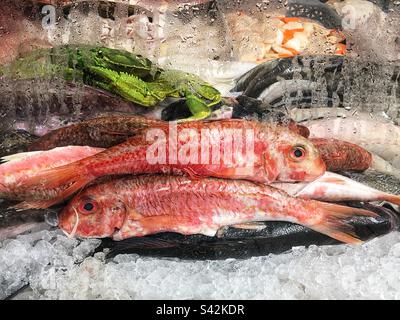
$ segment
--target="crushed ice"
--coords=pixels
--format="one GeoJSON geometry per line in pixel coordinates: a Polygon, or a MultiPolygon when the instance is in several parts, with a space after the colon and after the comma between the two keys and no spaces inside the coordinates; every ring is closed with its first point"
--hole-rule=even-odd
{"type": "Polygon", "coordinates": [[[165,259],[147,258],[136,255],[120,255],[106,262],[104,252],[92,254],[101,241],[68,239],[58,231],[43,231],[30,235],[26,235],[0,243],[0,298],[4,298],[22,286],[29,283],[31,290],[22,298],[59,299],[264,299],[400,299],[400,232],[395,232],[369,242],[361,246],[312,246],[308,248],[298,247],[285,254],[251,258],[244,260],[229,259],[224,261],[186,261],[175,259],[165,259]]]}

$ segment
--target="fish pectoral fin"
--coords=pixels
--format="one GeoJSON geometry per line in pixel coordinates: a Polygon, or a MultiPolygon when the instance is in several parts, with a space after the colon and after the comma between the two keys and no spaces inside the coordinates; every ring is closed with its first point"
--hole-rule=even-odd
{"type": "Polygon", "coordinates": [[[128,211],[127,220],[137,221],[139,221],[144,217],[134,209],[132,208],[126,207],[127,213],[128,211]]]}
{"type": "Polygon", "coordinates": [[[231,227],[238,229],[251,230],[261,231],[262,230],[266,228],[266,227],[265,223],[261,222],[250,222],[252,223],[247,223],[232,225],[231,227]]]}
{"type": "Polygon", "coordinates": [[[24,189],[33,188],[37,188],[37,187],[49,189],[56,189],[60,188],[64,186],[61,192],[59,192],[59,196],[61,199],[65,199],[91,182],[95,178],[84,173],[84,167],[79,160],[75,162],[71,163],[63,166],[45,170],[37,175],[30,178],[24,182],[24,189]]]}
{"type": "Polygon", "coordinates": [[[170,215],[148,216],[140,215],[135,217],[139,219],[131,219],[136,216],[131,213],[124,223],[123,227],[112,236],[114,240],[118,241],[132,237],[140,237],[165,232],[170,232],[179,233],[184,235],[199,234],[197,233],[203,234],[201,229],[195,225],[192,218],[187,216],[181,216],[172,214],[170,215]]]}

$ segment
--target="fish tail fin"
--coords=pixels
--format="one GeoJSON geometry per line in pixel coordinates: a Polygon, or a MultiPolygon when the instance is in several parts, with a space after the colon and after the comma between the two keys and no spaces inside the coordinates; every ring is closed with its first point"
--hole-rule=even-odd
{"type": "Polygon", "coordinates": [[[25,201],[13,206],[12,208],[18,211],[22,211],[34,209],[46,209],[57,204],[61,202],[75,193],[87,185],[90,181],[83,178],[77,180],[67,188],[62,190],[57,196],[51,199],[41,200],[25,201]]]}
{"type": "Polygon", "coordinates": [[[7,194],[8,190],[7,186],[5,184],[1,183],[0,184],[0,199],[3,195],[7,194]]]}
{"type": "Polygon", "coordinates": [[[24,188],[28,189],[33,188],[42,188],[50,190],[55,190],[55,194],[54,198],[44,200],[23,202],[14,208],[22,210],[37,208],[46,208],[60,202],[73,194],[93,180],[94,177],[85,173],[85,168],[79,161],[63,166],[47,170],[40,174],[24,182],[24,188]]]}
{"type": "Polygon", "coordinates": [[[75,162],[70,164],[59,167],[49,169],[42,172],[35,176],[28,179],[24,184],[25,188],[30,188],[39,186],[44,187],[47,189],[55,189],[64,186],[68,185],[73,184],[80,179],[85,178],[83,172],[83,167],[79,162],[75,162]]]}
{"type": "Polygon", "coordinates": [[[400,196],[398,195],[394,195],[385,193],[385,194],[382,195],[381,198],[382,201],[386,201],[394,204],[400,206],[400,196]]]}
{"type": "Polygon", "coordinates": [[[378,172],[386,174],[391,175],[399,179],[400,179],[400,171],[399,169],[394,167],[387,161],[375,154],[372,154],[372,162],[369,170],[374,170],[378,172]]]}
{"type": "Polygon", "coordinates": [[[375,213],[367,210],[355,208],[332,204],[328,203],[318,202],[318,206],[321,211],[322,209],[323,217],[319,223],[313,225],[309,227],[316,231],[317,231],[337,240],[345,243],[354,244],[359,244],[363,242],[355,235],[353,226],[347,221],[350,218],[356,216],[375,217],[379,216],[375,213]]]}
{"type": "Polygon", "coordinates": [[[42,151],[36,151],[32,152],[27,152],[19,153],[11,155],[1,157],[0,159],[0,163],[6,163],[20,161],[32,156],[42,153],[42,151]]]}

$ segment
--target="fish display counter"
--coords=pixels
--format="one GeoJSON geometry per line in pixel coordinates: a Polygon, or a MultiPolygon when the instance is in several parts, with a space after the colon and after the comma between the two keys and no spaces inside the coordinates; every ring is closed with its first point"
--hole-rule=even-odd
{"type": "Polygon", "coordinates": [[[396,279],[399,275],[400,135],[399,97],[400,49],[396,26],[400,18],[400,5],[387,1],[347,0],[234,1],[216,0],[188,1],[7,0],[0,5],[0,295],[0,299],[259,299],[310,299],[399,298],[396,279]],[[360,279],[367,269],[368,279],[360,279]]]}

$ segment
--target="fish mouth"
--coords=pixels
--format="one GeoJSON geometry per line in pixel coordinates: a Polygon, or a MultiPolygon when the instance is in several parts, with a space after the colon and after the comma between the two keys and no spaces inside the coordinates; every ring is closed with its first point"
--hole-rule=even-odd
{"type": "MultiPolygon", "coordinates": [[[[79,222],[79,215],[76,209],[74,207],[73,210],[75,214],[75,222],[73,225],[72,229],[70,233],[61,226],[62,222],[61,221],[60,227],[63,233],[70,239],[74,238],[76,234],[78,228],[79,222]]],[[[72,226],[70,223],[69,226],[72,226]]]]}
{"type": "Polygon", "coordinates": [[[304,181],[310,182],[314,181],[319,178],[323,176],[327,171],[326,163],[321,159],[320,160],[317,164],[316,167],[317,170],[307,170],[304,181]]]}

